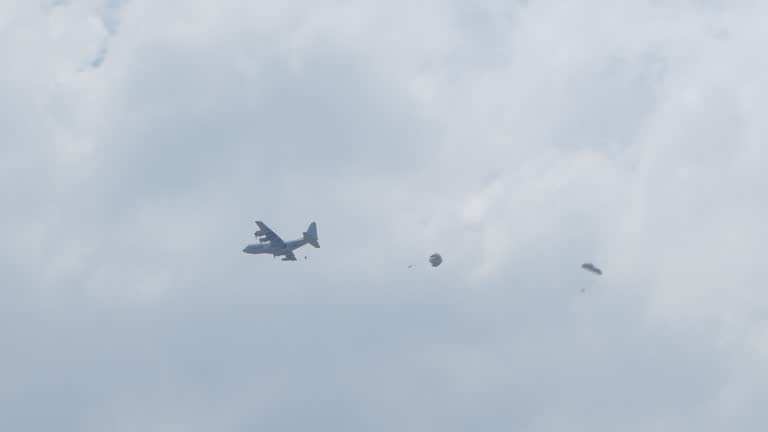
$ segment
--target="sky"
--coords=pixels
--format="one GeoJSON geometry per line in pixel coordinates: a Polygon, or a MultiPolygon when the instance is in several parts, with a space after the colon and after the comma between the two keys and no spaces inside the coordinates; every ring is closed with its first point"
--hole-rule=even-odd
{"type": "Polygon", "coordinates": [[[177,0],[0,0],[0,230],[0,430],[42,431],[400,431],[764,431],[768,425],[768,268],[760,261],[767,253],[768,188],[768,57],[763,52],[768,2],[753,0],[387,0],[185,1],[177,0]],[[284,238],[299,237],[311,221],[317,221],[321,248],[300,249],[297,263],[244,254],[241,249],[253,240],[254,220],[263,220],[284,238]],[[440,268],[430,268],[426,258],[437,251],[445,258],[440,268]],[[605,271],[599,277],[579,268],[592,261],[605,271]]]}

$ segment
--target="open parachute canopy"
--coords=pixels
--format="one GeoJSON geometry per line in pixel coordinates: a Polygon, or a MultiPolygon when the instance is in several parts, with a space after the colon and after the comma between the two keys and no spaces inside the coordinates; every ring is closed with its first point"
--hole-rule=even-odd
{"type": "Polygon", "coordinates": [[[591,263],[586,263],[581,266],[585,270],[589,271],[598,275],[602,275],[602,270],[598,268],[591,263]]]}

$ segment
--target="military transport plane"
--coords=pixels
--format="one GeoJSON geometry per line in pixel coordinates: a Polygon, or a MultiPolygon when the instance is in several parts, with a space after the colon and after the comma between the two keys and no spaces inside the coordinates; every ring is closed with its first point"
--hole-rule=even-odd
{"type": "Polygon", "coordinates": [[[303,238],[289,241],[284,241],[262,221],[255,221],[259,228],[254,234],[260,243],[256,244],[250,244],[243,249],[243,252],[251,254],[271,254],[275,257],[280,256],[284,256],[283,261],[297,261],[293,251],[307,244],[309,244],[319,249],[319,247],[316,223],[312,222],[309,226],[306,232],[303,232],[303,238]]]}

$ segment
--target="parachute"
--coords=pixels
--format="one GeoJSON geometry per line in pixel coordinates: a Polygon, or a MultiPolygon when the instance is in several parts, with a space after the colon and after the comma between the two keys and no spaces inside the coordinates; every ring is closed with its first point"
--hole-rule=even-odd
{"type": "Polygon", "coordinates": [[[440,254],[436,253],[434,254],[433,254],[429,257],[429,261],[432,266],[435,267],[439,266],[442,262],[442,258],[440,254]]]}
{"type": "Polygon", "coordinates": [[[591,263],[586,263],[581,266],[585,270],[589,271],[598,275],[602,275],[602,270],[598,268],[591,263]]]}

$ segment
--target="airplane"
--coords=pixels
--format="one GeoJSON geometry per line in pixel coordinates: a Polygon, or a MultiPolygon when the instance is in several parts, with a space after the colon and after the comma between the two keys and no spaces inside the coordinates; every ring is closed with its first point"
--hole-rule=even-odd
{"type": "Polygon", "coordinates": [[[272,254],[275,258],[278,256],[284,256],[283,261],[297,261],[296,257],[293,251],[307,244],[319,248],[316,222],[312,222],[309,226],[301,239],[292,240],[287,242],[282,240],[274,231],[261,221],[255,221],[259,228],[254,234],[260,243],[249,244],[242,251],[249,254],[272,254]]]}

